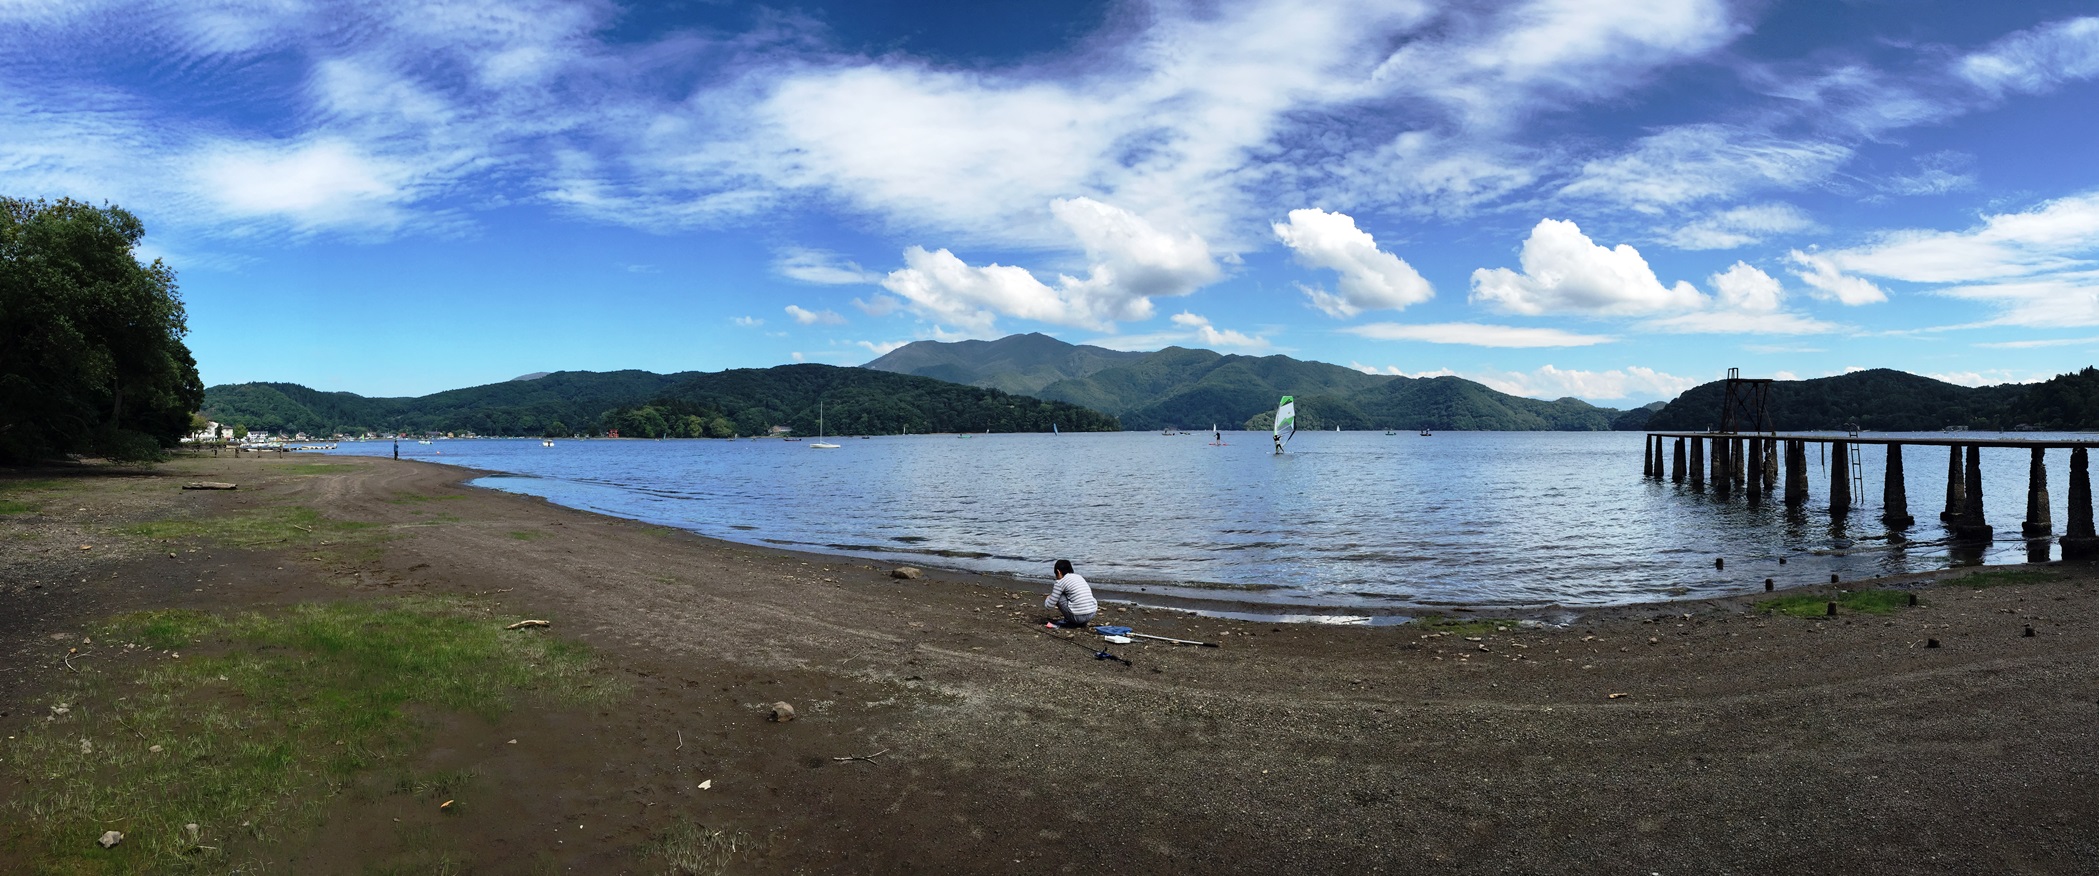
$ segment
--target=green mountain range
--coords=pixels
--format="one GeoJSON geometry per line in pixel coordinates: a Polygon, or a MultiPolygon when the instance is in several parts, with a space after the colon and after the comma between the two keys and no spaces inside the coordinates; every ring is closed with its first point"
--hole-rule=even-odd
{"type": "MultiPolygon", "coordinates": [[[[2053,430],[2099,429],[2099,371],[2089,368],[2041,383],[1967,387],[1890,369],[1874,369],[1809,380],[1775,381],[1771,386],[1768,410],[1777,431],[1843,430],[1852,424],[1869,431],[1934,431],[1953,426],[1986,431],[2026,426],[2053,430]]],[[[1703,431],[1717,426],[1725,392],[1725,381],[1717,381],[1689,389],[1654,413],[1639,427],[1656,431],[1703,431]]]]}
{"type": "Polygon", "coordinates": [[[1344,367],[1281,356],[1253,357],[1174,347],[1145,354],[1068,344],[1038,333],[987,341],[910,343],[867,364],[864,368],[928,376],[985,387],[999,387],[1083,406],[1114,415],[1129,429],[1237,427],[1266,429],[1280,395],[1295,395],[1300,429],[1570,430],[1607,430],[1622,412],[1570,398],[1549,402],[1509,395],[1458,377],[1415,378],[1367,374],[1344,367]]]}
{"type": "Polygon", "coordinates": [[[626,437],[725,437],[763,433],[780,425],[800,434],[817,435],[820,403],[825,430],[834,435],[943,432],[1022,431],[1112,431],[1121,427],[1113,418],[1073,405],[921,377],[815,364],[797,364],[771,368],[661,374],[639,371],[563,372],[411,398],[370,398],[344,392],[324,392],[289,383],[253,383],[208,387],[202,414],[217,422],[273,432],[304,432],[310,435],[366,432],[447,432],[489,435],[594,434],[616,428],[626,437]]]}

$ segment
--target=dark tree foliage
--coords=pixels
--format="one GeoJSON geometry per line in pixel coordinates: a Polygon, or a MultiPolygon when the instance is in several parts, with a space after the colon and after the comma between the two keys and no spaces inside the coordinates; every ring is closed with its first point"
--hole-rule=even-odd
{"type": "Polygon", "coordinates": [[[2086,367],[2074,373],[2063,374],[2041,383],[2032,385],[2011,405],[2008,418],[2016,425],[2024,425],[2047,430],[2086,430],[2099,429],[2099,369],[2086,367]]]}
{"type": "Polygon", "coordinates": [[[126,210],[77,202],[0,198],[0,340],[0,461],[21,462],[81,451],[130,459],[150,457],[180,441],[205,394],[193,359],[183,340],[188,329],[173,270],[160,261],[140,265],[133,252],[143,234],[143,224],[126,210]]]}
{"type": "Polygon", "coordinates": [[[216,420],[260,429],[326,434],[369,430],[535,436],[549,433],[554,425],[596,435],[617,429],[623,437],[726,437],[759,434],[778,424],[805,435],[817,434],[819,399],[827,431],[835,435],[981,431],[1048,431],[1053,423],[1065,431],[1103,431],[1121,428],[1113,418],[1076,406],[926,378],[861,369],[807,364],[709,373],[654,374],[647,372],[558,372],[540,378],[444,392],[418,398],[367,398],[348,393],[323,393],[296,384],[268,383],[216,386],[209,389],[204,412],[216,420]]]}
{"type": "MultiPolygon", "coordinates": [[[[2028,389],[2012,384],[1974,389],[1890,369],[1873,369],[1824,378],[1796,381],[1778,381],[1772,384],[1769,409],[1775,429],[1782,431],[1842,430],[1852,423],[1868,431],[1935,431],[1949,426],[1996,430],[2013,425],[2010,409],[2028,389]]],[[[1713,382],[1689,389],[1653,415],[1644,428],[1656,431],[1702,431],[1718,426],[1725,389],[1724,382],[1713,382]]]]}

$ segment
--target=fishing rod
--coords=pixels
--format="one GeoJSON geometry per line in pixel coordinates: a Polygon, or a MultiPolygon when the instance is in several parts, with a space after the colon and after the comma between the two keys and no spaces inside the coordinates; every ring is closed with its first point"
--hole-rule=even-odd
{"type": "Polygon", "coordinates": [[[1055,640],[1065,642],[1092,652],[1095,660],[1112,660],[1120,663],[1126,667],[1133,667],[1131,661],[1103,649],[1097,649],[1074,638],[1066,638],[1058,635],[1046,628],[1037,628],[1041,633],[1055,640]]]}

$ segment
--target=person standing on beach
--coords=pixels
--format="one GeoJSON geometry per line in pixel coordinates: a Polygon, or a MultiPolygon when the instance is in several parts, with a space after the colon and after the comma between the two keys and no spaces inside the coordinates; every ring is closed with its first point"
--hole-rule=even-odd
{"type": "Polygon", "coordinates": [[[393,441],[393,458],[398,461],[399,458],[399,448],[398,439],[393,441]]]}
{"type": "Polygon", "coordinates": [[[1072,563],[1065,559],[1058,559],[1052,567],[1056,584],[1045,602],[1045,607],[1059,610],[1062,615],[1062,621],[1052,620],[1046,625],[1066,627],[1083,627],[1093,620],[1098,610],[1097,602],[1086,579],[1075,572],[1072,563]]]}

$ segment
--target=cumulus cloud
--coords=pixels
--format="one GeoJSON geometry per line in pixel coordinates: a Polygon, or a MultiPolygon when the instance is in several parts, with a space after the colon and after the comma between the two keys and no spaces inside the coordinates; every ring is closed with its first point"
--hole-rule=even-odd
{"type": "Polygon", "coordinates": [[[1338,294],[1311,287],[1299,286],[1317,309],[1337,318],[1351,318],[1367,310],[1385,309],[1400,310],[1433,297],[1433,288],[1411,265],[1391,253],[1379,250],[1372,235],[1359,229],[1351,216],[1311,208],[1290,211],[1287,222],[1272,225],[1273,232],[1293,253],[1300,265],[1337,272],[1338,294]]]}
{"type": "Polygon", "coordinates": [[[832,325],[844,324],[845,320],[840,314],[830,310],[822,310],[812,311],[790,303],[784,309],[798,324],[805,325],[823,324],[832,325]]]}
{"type": "Polygon", "coordinates": [[[1168,233],[1126,210],[1086,198],[1053,200],[1051,210],[1085,251],[1091,268],[1085,278],[1060,275],[1055,286],[1044,283],[1024,268],[997,264],[973,267],[946,249],[931,252],[915,245],[905,250],[905,266],[889,274],[881,284],[915,311],[930,319],[986,332],[1000,316],[1105,330],[1118,322],[1148,319],[1154,314],[1154,298],[1184,296],[1222,276],[1205,240],[1191,233],[1168,233]]]}
{"type": "Polygon", "coordinates": [[[1884,302],[1887,298],[1886,291],[1870,281],[1844,273],[1835,260],[1825,254],[1792,249],[1787,259],[1795,265],[1794,274],[1812,289],[1817,297],[1835,300],[1847,306],[1854,306],[1884,302]]]}
{"type": "Polygon", "coordinates": [[[1775,235],[1815,230],[1820,227],[1797,207],[1783,203],[1765,203],[1733,207],[1707,214],[1667,234],[1667,242],[1680,249],[1693,250],[1733,249],[1761,242],[1775,235]]]}
{"type": "Polygon", "coordinates": [[[1664,287],[1641,255],[1628,244],[1609,249],[1593,242],[1572,221],[1543,219],[1533,228],[1519,255],[1522,272],[1501,268],[1475,270],[1472,276],[1472,302],[1486,304],[1502,312],[1522,314],[1571,313],[1601,315],[1630,315],[1699,308],[1705,298],[1686,282],[1664,287]]]}
{"type": "Polygon", "coordinates": [[[1613,342],[1615,337],[1581,334],[1558,329],[1466,323],[1403,324],[1397,323],[1371,323],[1343,328],[1342,332],[1377,340],[1391,340],[1504,348],[1528,348],[1588,346],[1613,342]]]}
{"type": "Polygon", "coordinates": [[[1829,333],[1839,330],[1840,326],[1795,313],[1782,311],[1787,294],[1781,282],[1763,271],[1739,260],[1734,265],[1707,278],[1715,293],[1705,310],[1652,320],[1643,325],[1647,329],[1670,333],[1771,334],[1796,335],[1829,333]]]}

